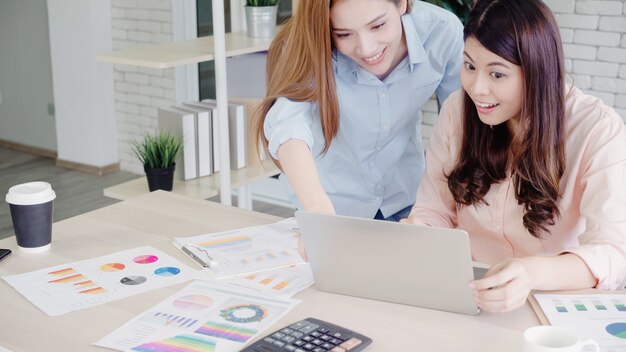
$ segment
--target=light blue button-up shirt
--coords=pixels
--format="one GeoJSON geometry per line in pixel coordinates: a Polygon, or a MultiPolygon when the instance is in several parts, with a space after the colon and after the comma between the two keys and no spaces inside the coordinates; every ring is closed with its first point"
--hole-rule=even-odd
{"type": "MultiPolygon", "coordinates": [[[[329,196],[337,214],[373,218],[379,209],[387,217],[412,204],[424,169],[424,151],[420,130],[421,118],[420,109],[435,92],[440,103],[460,87],[459,73],[462,61],[463,39],[462,24],[452,13],[430,4],[416,1],[412,13],[401,17],[409,55],[382,81],[339,52],[333,52],[333,64],[339,101],[340,119],[339,131],[326,154],[321,154],[324,142],[317,102],[297,102],[280,97],[266,115],[264,130],[272,157],[278,159],[277,151],[280,145],[291,139],[298,139],[306,142],[312,151],[322,186],[329,196]]],[[[300,208],[300,204],[285,176],[281,175],[280,180],[286,188],[293,204],[300,208]]]]}

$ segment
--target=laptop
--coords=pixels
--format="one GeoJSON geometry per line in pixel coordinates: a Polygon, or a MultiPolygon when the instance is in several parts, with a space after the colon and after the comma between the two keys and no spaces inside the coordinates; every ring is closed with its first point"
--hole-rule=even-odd
{"type": "MultiPolygon", "coordinates": [[[[430,227],[368,219],[321,214],[296,210],[296,218],[315,280],[316,288],[322,291],[465,314],[478,314],[479,310],[467,285],[475,276],[471,258],[469,236],[464,230],[430,227]]],[[[487,269],[477,267],[476,278],[481,277],[487,269]]]]}

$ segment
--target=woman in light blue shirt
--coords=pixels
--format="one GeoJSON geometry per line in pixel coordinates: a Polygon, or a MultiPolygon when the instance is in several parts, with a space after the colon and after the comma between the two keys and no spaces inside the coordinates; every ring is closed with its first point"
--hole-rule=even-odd
{"type": "Polygon", "coordinates": [[[425,2],[406,0],[301,0],[297,12],[278,34],[269,51],[267,95],[256,112],[257,135],[281,168],[281,180],[286,187],[293,203],[300,209],[327,213],[397,221],[408,214],[413,204],[420,177],[424,169],[424,152],[420,130],[422,105],[435,93],[441,105],[449,94],[460,87],[459,74],[462,61],[462,24],[452,13],[425,2]]]}

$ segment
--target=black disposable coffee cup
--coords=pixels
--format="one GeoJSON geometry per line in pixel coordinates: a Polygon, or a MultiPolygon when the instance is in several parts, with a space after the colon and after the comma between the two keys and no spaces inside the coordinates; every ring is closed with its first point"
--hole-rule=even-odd
{"type": "Polygon", "coordinates": [[[39,181],[16,185],[10,188],[6,196],[6,200],[10,207],[11,215],[14,229],[19,250],[24,252],[33,253],[42,252],[47,250],[51,247],[52,227],[53,201],[56,196],[49,183],[39,181]]]}

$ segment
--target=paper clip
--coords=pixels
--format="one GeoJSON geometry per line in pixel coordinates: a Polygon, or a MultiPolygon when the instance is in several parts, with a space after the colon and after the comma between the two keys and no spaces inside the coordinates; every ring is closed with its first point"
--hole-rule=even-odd
{"type": "Polygon", "coordinates": [[[203,267],[207,268],[216,267],[219,263],[211,257],[206,249],[200,246],[193,244],[189,243],[181,247],[183,252],[187,254],[195,261],[203,267]],[[206,260],[197,255],[191,250],[186,247],[191,247],[196,249],[203,253],[206,258],[206,260]]]}

